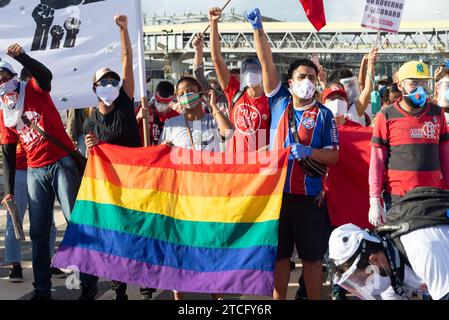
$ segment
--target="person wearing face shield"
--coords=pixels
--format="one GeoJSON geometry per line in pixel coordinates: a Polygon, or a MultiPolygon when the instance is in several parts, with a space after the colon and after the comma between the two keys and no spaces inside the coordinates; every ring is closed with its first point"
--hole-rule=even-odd
{"type": "Polygon", "coordinates": [[[201,85],[204,91],[214,90],[215,94],[217,98],[217,104],[220,110],[227,116],[229,116],[228,111],[228,102],[227,98],[219,84],[216,79],[211,79],[206,77],[204,68],[203,57],[204,38],[199,32],[193,39],[192,44],[195,50],[194,62],[192,67],[193,71],[193,75],[198,81],[201,85]]]}
{"type": "Polygon", "coordinates": [[[369,103],[370,103],[371,93],[373,89],[373,80],[375,69],[375,65],[378,54],[378,49],[372,49],[368,55],[363,57],[361,69],[361,77],[363,81],[363,90],[360,89],[359,79],[353,74],[352,70],[345,68],[336,69],[329,77],[329,82],[340,82],[344,87],[348,96],[348,109],[345,115],[346,118],[363,126],[366,127],[370,125],[370,115],[369,117],[370,110],[367,110],[369,103]]]}
{"type": "MultiPolygon", "coordinates": [[[[31,78],[27,81],[19,80],[11,64],[5,61],[0,61],[0,102],[2,110],[1,117],[1,137],[5,182],[5,196],[2,201],[3,205],[13,200],[27,198],[30,217],[30,233],[33,249],[33,263],[34,289],[31,300],[51,300],[51,280],[52,274],[50,265],[51,259],[52,229],[53,205],[56,196],[59,200],[64,216],[68,222],[75,202],[80,180],[75,162],[67,150],[75,151],[75,147],[65,131],[60,115],[50,96],[51,84],[53,76],[50,70],[41,63],[27,55],[19,44],[13,44],[6,50],[7,54],[23,66],[28,72],[31,78]],[[24,166],[16,167],[16,160],[19,155],[16,153],[18,142],[23,147],[27,164],[26,177],[26,195],[20,194],[15,195],[15,184],[21,182],[15,180],[16,170],[23,172],[24,166]],[[40,134],[40,129],[60,142],[64,149],[59,147],[40,134]]],[[[80,280],[84,283],[83,273],[80,280]]]]}
{"type": "Polygon", "coordinates": [[[441,107],[444,112],[445,117],[447,125],[449,125],[449,69],[445,68],[440,68],[438,74],[435,79],[436,83],[435,90],[435,97],[434,101],[437,105],[441,107]]]}
{"type": "Polygon", "coordinates": [[[141,142],[144,140],[143,129],[143,122],[145,118],[148,119],[149,125],[149,145],[154,146],[159,144],[159,140],[166,120],[170,119],[179,115],[177,111],[172,108],[174,97],[174,87],[172,83],[167,81],[162,81],[157,85],[154,96],[149,100],[149,109],[138,108],[137,112],[136,119],[140,127],[141,142]]]}
{"type": "Polygon", "coordinates": [[[369,176],[370,201],[369,220],[372,225],[378,226],[384,223],[386,218],[386,212],[399,201],[409,191],[415,188],[425,186],[446,189],[449,182],[449,134],[444,113],[440,107],[430,103],[428,95],[431,78],[428,66],[424,63],[419,61],[410,61],[401,66],[398,72],[398,87],[404,96],[389,106],[384,108],[378,113],[373,131],[369,176]]]}
{"type": "Polygon", "coordinates": [[[262,84],[262,74],[260,62],[255,58],[251,57],[246,59],[241,62],[240,72],[240,79],[234,76],[232,76],[221,53],[219,32],[218,29],[218,22],[221,16],[221,8],[213,8],[209,10],[209,18],[211,29],[211,55],[220,85],[223,89],[228,100],[229,117],[235,128],[234,135],[226,147],[226,151],[233,152],[245,152],[261,150],[266,148],[269,142],[269,134],[270,112],[267,96],[266,98],[262,84]]]}
{"type": "Polygon", "coordinates": [[[279,223],[278,252],[275,268],[275,288],[273,294],[274,299],[286,299],[287,290],[290,273],[290,260],[295,245],[303,266],[303,273],[308,299],[317,300],[321,298],[321,291],[323,274],[321,262],[326,250],[329,225],[326,222],[326,208],[319,200],[323,187],[322,183],[327,170],[311,170],[312,165],[325,166],[338,162],[338,134],[334,116],[330,110],[314,100],[317,84],[318,68],[310,59],[300,59],[291,64],[288,73],[289,88],[280,82],[268,39],[263,29],[260,9],[255,9],[247,14],[247,19],[253,27],[256,50],[262,67],[264,92],[269,98],[271,121],[270,150],[291,147],[291,153],[288,163],[288,173],[285,185],[279,223]]]}
{"type": "Polygon", "coordinates": [[[398,249],[397,241],[393,241],[389,235],[383,232],[370,232],[352,224],[346,224],[335,229],[332,233],[329,240],[329,257],[332,262],[335,276],[334,281],[360,299],[365,300],[406,299],[411,297],[412,292],[421,291],[425,286],[434,300],[449,300],[449,257],[447,253],[449,249],[449,225],[437,225],[420,228],[399,237],[403,250],[398,249]]]}

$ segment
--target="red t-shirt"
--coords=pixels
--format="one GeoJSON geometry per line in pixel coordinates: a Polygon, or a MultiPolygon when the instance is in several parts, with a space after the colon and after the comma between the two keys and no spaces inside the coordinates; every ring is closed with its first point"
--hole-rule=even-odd
{"type": "Polygon", "coordinates": [[[441,188],[446,187],[442,178],[439,153],[439,144],[449,142],[449,135],[444,115],[440,107],[427,103],[423,112],[418,116],[412,116],[402,109],[397,102],[385,108],[378,113],[373,133],[372,142],[373,146],[387,149],[386,191],[396,198],[402,196],[414,188],[423,186],[441,188]]]}
{"type": "Polygon", "coordinates": [[[255,151],[269,144],[269,131],[270,111],[268,98],[264,95],[257,98],[250,98],[245,90],[244,93],[234,105],[233,98],[240,90],[240,81],[233,76],[231,76],[228,86],[224,91],[227,98],[230,111],[230,121],[234,124],[235,128],[234,134],[227,147],[227,151],[234,152],[242,152],[255,151]]]}
{"type": "Polygon", "coordinates": [[[341,127],[362,127],[362,125],[356,122],[352,121],[348,119],[345,119],[345,123],[344,123],[340,125],[338,125],[339,129],[341,127]]]}
{"type": "MultiPolygon", "coordinates": [[[[27,157],[25,149],[21,146],[20,141],[17,145],[16,152],[16,170],[27,170],[27,157]]],[[[8,134],[4,132],[6,132],[6,128],[4,125],[3,113],[1,109],[0,112],[0,120],[1,136],[3,137],[4,134],[8,134]]]]}
{"type": "MultiPolygon", "coordinates": [[[[170,119],[179,115],[179,114],[176,110],[170,109],[164,112],[159,112],[155,107],[151,106],[149,108],[149,125],[150,141],[150,145],[154,146],[159,144],[160,142],[159,140],[163,130],[164,125],[166,120],[170,119]]],[[[142,143],[144,142],[144,138],[143,121],[139,122],[139,129],[142,143]]],[[[141,106],[136,110],[136,116],[140,112],[141,106]]]]}
{"type": "MultiPolygon", "coordinates": [[[[43,90],[39,87],[34,78],[27,83],[25,96],[23,116],[27,117],[30,121],[38,125],[40,128],[60,141],[69,148],[74,150],[75,148],[65,130],[59,113],[51,98],[50,93],[43,90]]],[[[15,128],[6,128],[2,123],[2,131],[1,144],[11,144],[20,141],[28,156],[28,167],[35,168],[43,167],[54,163],[69,154],[48,141],[20,120],[15,128]]]]}

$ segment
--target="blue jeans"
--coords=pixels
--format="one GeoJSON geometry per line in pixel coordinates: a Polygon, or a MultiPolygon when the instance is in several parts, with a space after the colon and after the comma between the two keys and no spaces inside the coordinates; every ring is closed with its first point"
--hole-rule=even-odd
{"type": "Polygon", "coordinates": [[[30,235],[32,243],[32,259],[35,289],[46,294],[50,294],[50,290],[52,285],[50,267],[51,260],[50,251],[50,232],[53,219],[53,211],[55,196],[60,204],[65,218],[68,221],[75,202],[79,187],[80,181],[74,160],[69,155],[52,164],[41,168],[29,168],[27,174],[28,194],[30,222],[30,235]]]}
{"type": "MultiPolygon", "coordinates": [[[[5,263],[12,264],[18,264],[22,262],[21,249],[22,243],[15,238],[15,235],[11,217],[7,214],[6,230],[5,235],[5,263]]],[[[28,205],[27,176],[27,170],[17,170],[15,176],[15,185],[14,192],[16,204],[20,219],[23,222],[26,209],[28,205]]],[[[50,236],[50,255],[54,256],[54,249],[56,238],[56,227],[53,219],[50,236]]]]}

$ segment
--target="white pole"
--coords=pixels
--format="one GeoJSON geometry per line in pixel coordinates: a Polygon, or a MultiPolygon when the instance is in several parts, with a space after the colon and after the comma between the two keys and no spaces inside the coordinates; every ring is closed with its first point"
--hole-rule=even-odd
{"type": "MultiPolygon", "coordinates": [[[[141,0],[136,0],[137,36],[138,60],[139,83],[142,108],[147,109],[148,105],[147,97],[146,78],[145,58],[144,49],[144,35],[143,26],[144,28],[142,9],[141,0]]],[[[144,117],[143,121],[144,137],[144,145],[147,146],[149,145],[149,127],[148,120],[144,117]]]]}

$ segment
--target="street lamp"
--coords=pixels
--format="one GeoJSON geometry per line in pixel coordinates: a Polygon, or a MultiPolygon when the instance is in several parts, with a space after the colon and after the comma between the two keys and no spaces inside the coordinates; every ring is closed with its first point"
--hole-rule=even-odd
{"type": "Polygon", "coordinates": [[[168,44],[168,39],[169,35],[173,33],[173,29],[169,30],[164,29],[164,30],[161,31],[164,32],[166,37],[165,56],[164,61],[165,59],[164,71],[165,79],[170,79],[171,73],[171,62],[169,57],[168,44]]]}

